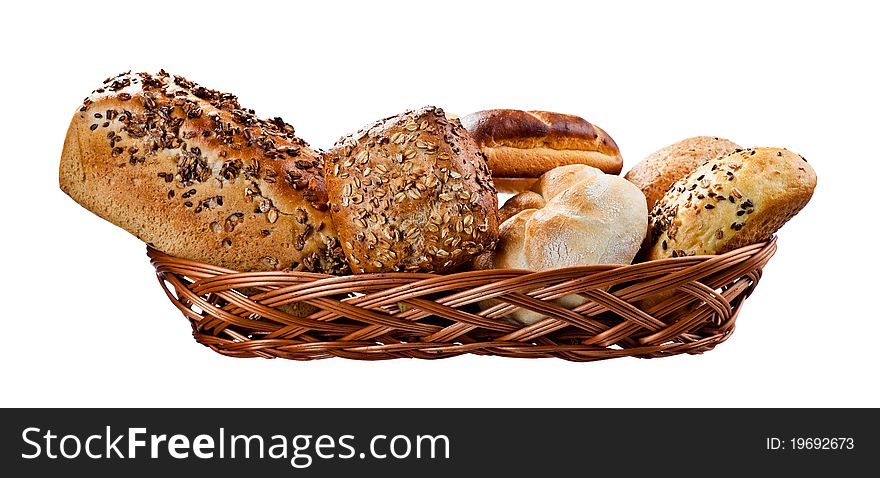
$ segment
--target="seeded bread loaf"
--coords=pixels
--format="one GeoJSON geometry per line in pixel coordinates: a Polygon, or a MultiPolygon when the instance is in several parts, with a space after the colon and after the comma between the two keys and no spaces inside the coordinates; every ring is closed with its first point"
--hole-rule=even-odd
{"type": "Polygon", "coordinates": [[[165,253],[243,271],[292,269],[334,273],[347,270],[327,208],[327,200],[320,156],[294,134],[294,129],[278,117],[270,121],[257,119],[252,110],[243,109],[234,96],[208,89],[163,71],[158,74],[124,74],[108,79],[88,97],[71,121],[63,149],[60,167],[60,188],[88,210],[121,227],[165,253]]]}
{"type": "Polygon", "coordinates": [[[485,157],[457,119],[448,119],[440,108],[426,107],[378,121],[349,136],[342,138],[326,156],[325,173],[332,217],[337,228],[342,246],[353,272],[414,271],[447,272],[494,244],[497,237],[497,198],[485,157]]]}
{"type": "Polygon", "coordinates": [[[646,198],[649,210],[663,197],[673,183],[686,176],[697,167],[709,160],[722,156],[726,156],[740,149],[740,146],[726,139],[707,136],[699,136],[685,139],[654,152],[638,163],[626,173],[625,178],[633,183],[641,189],[646,198]]]}
{"type": "Polygon", "coordinates": [[[543,111],[525,111],[509,109],[497,109],[477,112],[460,119],[488,158],[493,180],[497,178],[498,190],[502,192],[517,193],[528,189],[544,173],[558,166],[574,164],[583,164],[595,167],[609,174],[619,174],[622,167],[622,159],[616,143],[604,130],[577,116],[543,111]]]}
{"type": "Polygon", "coordinates": [[[650,213],[651,243],[647,256],[648,260],[682,256],[723,253],[751,244],[766,240],[804,207],[811,197],[817,182],[816,174],[803,157],[787,150],[775,148],[753,148],[711,160],[697,168],[686,177],[676,182],[650,213]]]}

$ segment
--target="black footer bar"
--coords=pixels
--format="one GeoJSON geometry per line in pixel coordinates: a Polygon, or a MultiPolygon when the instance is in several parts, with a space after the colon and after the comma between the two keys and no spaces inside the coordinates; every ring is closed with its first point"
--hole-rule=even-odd
{"type": "Polygon", "coordinates": [[[108,409],[0,409],[3,424],[2,453],[4,469],[17,469],[40,476],[57,473],[88,474],[92,476],[142,476],[167,471],[205,473],[218,476],[264,473],[310,476],[341,476],[346,473],[391,476],[470,476],[474,475],[543,477],[571,471],[581,477],[597,473],[703,476],[722,471],[729,473],[801,472],[837,475],[876,466],[880,447],[880,422],[878,409],[108,409]]]}

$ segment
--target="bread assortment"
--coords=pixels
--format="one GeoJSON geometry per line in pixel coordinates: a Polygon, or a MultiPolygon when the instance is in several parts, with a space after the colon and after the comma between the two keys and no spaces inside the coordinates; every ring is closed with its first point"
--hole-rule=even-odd
{"type": "Polygon", "coordinates": [[[740,247],[766,240],[805,206],[812,196],[817,180],[815,172],[802,156],[780,148],[754,148],[740,151],[708,161],[674,184],[650,212],[651,245],[647,256],[649,260],[683,256],[724,253],[740,247]]]}
{"type": "Polygon", "coordinates": [[[462,123],[488,158],[496,186],[500,192],[515,193],[528,190],[541,175],[555,167],[573,164],[582,164],[592,166],[610,174],[619,174],[623,163],[617,144],[604,130],[577,116],[543,111],[526,111],[511,109],[496,109],[477,112],[460,118],[462,123]]]}
{"type": "Polygon", "coordinates": [[[399,271],[447,272],[470,260],[474,256],[493,246],[498,234],[497,198],[486,159],[457,119],[448,119],[441,108],[426,107],[378,121],[340,140],[326,156],[325,169],[331,214],[351,269],[356,273],[399,271]]]}
{"type": "MultiPolygon", "coordinates": [[[[282,119],[263,120],[240,105],[235,97],[164,72],[127,74],[109,78],[86,98],[71,121],[62,151],[59,177],[61,189],[83,206],[167,254],[242,271],[295,270],[332,274],[400,272],[450,273],[455,271],[510,268],[540,270],[596,264],[618,264],[700,254],[718,254],[767,239],[808,202],[816,185],[816,173],[800,155],[779,148],[744,148],[719,137],[694,137],[660,149],[621,176],[622,160],[618,146],[605,131],[577,116],[540,111],[488,110],[458,118],[432,106],[385,118],[342,138],[327,153],[313,149],[282,119]],[[517,193],[499,209],[497,191],[517,193]]],[[[522,309],[512,316],[526,325],[540,320],[542,315],[522,309]]],[[[567,305],[582,303],[581,296],[557,299],[567,305]]]]}

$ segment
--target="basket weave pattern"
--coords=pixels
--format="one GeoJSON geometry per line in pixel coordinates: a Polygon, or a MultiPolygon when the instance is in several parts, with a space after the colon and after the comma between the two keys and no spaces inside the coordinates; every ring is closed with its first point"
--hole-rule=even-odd
{"type": "Polygon", "coordinates": [[[196,340],[219,353],[236,357],[256,357],[307,360],[334,357],[367,360],[406,358],[436,359],[471,353],[511,357],[554,357],[575,361],[591,361],[627,356],[646,358],[705,352],[730,337],[741,306],[760,280],[762,269],[776,251],[776,237],[770,241],[738,249],[722,255],[681,257],[630,265],[603,265],[567,268],[538,272],[515,270],[474,271],[443,275],[412,273],[390,273],[338,276],[299,272],[240,272],[172,257],[148,247],[148,252],[166,294],[191,322],[196,340]],[[528,326],[508,320],[506,316],[520,308],[536,311],[547,318],[528,326]],[[568,309],[553,300],[576,293],[586,302],[568,309]],[[291,315],[292,306],[309,313],[291,315]],[[478,304],[492,298],[491,307],[478,304]]]}

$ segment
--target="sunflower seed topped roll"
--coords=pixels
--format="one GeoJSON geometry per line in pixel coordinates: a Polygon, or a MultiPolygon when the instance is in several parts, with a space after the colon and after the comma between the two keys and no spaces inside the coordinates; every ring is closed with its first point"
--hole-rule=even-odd
{"type": "Polygon", "coordinates": [[[763,147],[743,150],[711,160],[698,167],[686,177],[676,182],[650,213],[651,245],[648,251],[648,260],[694,255],[719,254],[766,240],[805,206],[812,196],[817,180],[815,172],[802,156],[784,149],[763,147]]]}
{"type": "Polygon", "coordinates": [[[190,80],[161,71],[156,74],[126,73],[108,79],[85,99],[71,121],[64,144],[59,172],[60,188],[81,205],[167,254],[238,270],[300,270],[335,273],[347,270],[329,214],[320,155],[294,133],[294,128],[279,118],[265,121],[241,106],[235,96],[200,86],[190,80]]]}

